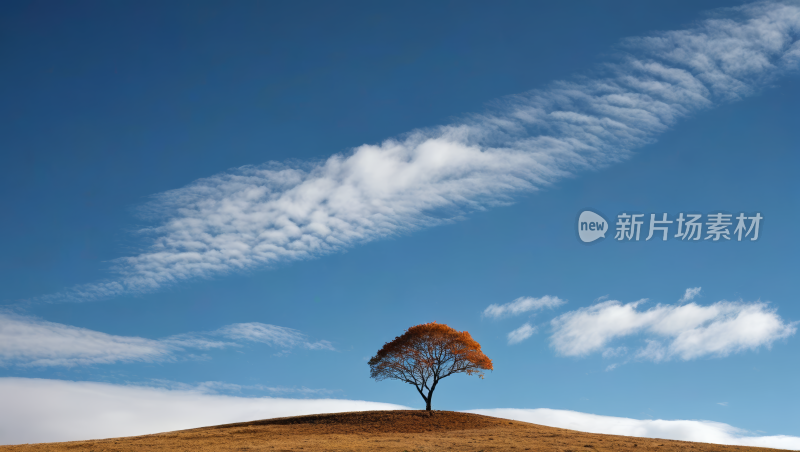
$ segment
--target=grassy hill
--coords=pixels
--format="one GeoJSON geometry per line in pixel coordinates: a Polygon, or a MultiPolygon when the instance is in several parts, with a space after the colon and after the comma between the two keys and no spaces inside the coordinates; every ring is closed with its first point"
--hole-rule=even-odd
{"type": "Polygon", "coordinates": [[[368,411],[291,417],[216,426],[142,436],[85,441],[7,446],[0,446],[0,452],[21,451],[93,451],[97,452],[128,451],[183,451],[190,452],[213,451],[386,451],[527,451],[579,452],[592,451],[689,451],[693,452],[708,451],[723,452],[769,450],[773,449],[720,445],[586,433],[472,414],[444,411],[368,411]]]}

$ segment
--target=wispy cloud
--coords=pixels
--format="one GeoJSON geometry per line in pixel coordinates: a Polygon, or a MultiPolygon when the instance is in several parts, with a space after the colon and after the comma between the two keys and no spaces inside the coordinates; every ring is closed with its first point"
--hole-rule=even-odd
{"type": "Polygon", "coordinates": [[[473,210],[513,201],[513,196],[550,186],[556,181],[627,159],[633,150],[649,143],[681,119],[703,110],[751,95],[800,63],[800,6],[766,2],[729,9],[688,29],[625,40],[618,55],[591,75],[551,84],[548,88],[502,99],[494,110],[471,116],[449,125],[420,130],[376,144],[364,144],[345,154],[336,154],[324,161],[295,165],[273,163],[244,167],[196,181],[185,187],[160,194],[144,210],[159,222],[156,226],[143,230],[152,240],[140,253],[113,261],[115,276],[107,281],[79,286],[39,300],[91,300],[133,292],[145,292],[188,279],[206,277],[321,256],[374,240],[448,222],[473,210]]]}
{"type": "Polygon", "coordinates": [[[336,390],[332,390],[321,388],[294,387],[274,386],[276,387],[264,386],[259,389],[275,394],[281,394],[285,395],[290,394],[306,396],[316,395],[314,396],[329,395],[340,391],[336,390]]]}
{"type": "Polygon", "coordinates": [[[520,327],[510,332],[507,337],[509,345],[516,344],[532,336],[536,331],[536,327],[530,325],[530,323],[525,323],[520,327]]]}
{"type": "Polygon", "coordinates": [[[323,340],[315,342],[310,342],[306,335],[294,329],[261,323],[254,322],[252,323],[241,323],[226,326],[216,331],[216,333],[230,339],[264,343],[276,347],[287,348],[301,347],[314,350],[334,350],[333,345],[329,341],[323,340]]]}
{"type": "Polygon", "coordinates": [[[174,390],[196,392],[204,394],[225,394],[229,395],[240,394],[246,391],[267,392],[271,394],[290,395],[297,395],[305,397],[314,396],[329,395],[342,391],[322,388],[308,388],[304,386],[299,387],[295,386],[290,387],[282,386],[271,386],[259,384],[245,385],[236,384],[217,381],[207,381],[192,384],[161,379],[153,379],[143,383],[132,383],[133,385],[154,388],[160,388],[174,390]]]}
{"type": "Polygon", "coordinates": [[[110,363],[120,361],[159,361],[171,358],[177,347],[167,342],[136,337],[115,336],[92,330],[19,316],[0,314],[0,363],[5,364],[12,363],[36,366],[62,366],[110,363]]]}
{"type": "Polygon", "coordinates": [[[3,408],[0,412],[0,444],[12,444],[80,440],[139,435],[229,423],[297,415],[354,411],[403,409],[410,408],[392,404],[353,400],[329,399],[297,399],[266,397],[252,398],[210,394],[193,389],[171,389],[133,385],[118,385],[102,383],[20,378],[0,378],[0,398],[3,402],[3,408]]]}
{"type": "Polygon", "coordinates": [[[299,347],[310,349],[334,349],[329,341],[310,342],[305,334],[293,329],[260,323],[233,324],[211,332],[182,334],[160,339],[150,339],[132,336],[118,336],[83,328],[41,320],[31,317],[0,312],[0,365],[35,366],[72,366],[126,362],[154,362],[175,360],[189,349],[204,350],[242,345],[247,342],[259,342],[284,349],[299,347]],[[241,334],[242,331],[261,332],[262,336],[241,334]],[[265,332],[273,332],[277,339],[267,340],[265,332]]]}
{"type": "Polygon", "coordinates": [[[612,349],[607,348],[612,340],[643,334],[646,345],[638,349],[635,357],[658,362],[675,358],[687,360],[708,356],[726,356],[733,353],[770,346],[776,341],[796,334],[798,322],[786,322],[767,303],[759,302],[750,303],[721,301],[708,306],[701,306],[694,303],[679,305],[657,305],[646,311],[637,310],[643,301],[624,304],[614,299],[560,315],[551,321],[554,331],[551,337],[551,344],[558,353],[569,356],[582,356],[603,350],[604,356],[617,356],[622,348],[612,349]]]}
{"type": "Polygon", "coordinates": [[[527,312],[548,308],[553,309],[567,302],[556,297],[546,295],[540,298],[528,297],[521,297],[516,299],[511,302],[502,305],[494,304],[489,305],[483,312],[483,316],[497,319],[502,317],[518,315],[527,312]]]}
{"type": "Polygon", "coordinates": [[[541,409],[492,409],[472,410],[468,412],[556,427],[594,433],[644,437],[722,444],[800,450],[800,437],[782,435],[766,436],[756,436],[749,432],[724,423],[704,420],[643,420],[599,415],[563,410],[541,409]]]}
{"type": "Polygon", "coordinates": [[[693,300],[700,293],[701,289],[701,287],[697,287],[693,288],[687,288],[684,294],[679,301],[681,303],[687,302],[693,300]]]}
{"type": "Polygon", "coordinates": [[[613,348],[606,348],[601,355],[605,358],[611,358],[625,355],[627,352],[627,348],[623,346],[613,348]]]}

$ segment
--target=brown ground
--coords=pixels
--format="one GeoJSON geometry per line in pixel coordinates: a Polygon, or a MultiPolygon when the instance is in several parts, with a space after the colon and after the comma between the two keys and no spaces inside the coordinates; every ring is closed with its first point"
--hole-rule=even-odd
{"type": "Polygon", "coordinates": [[[728,452],[772,450],[768,449],[607,435],[585,433],[472,414],[443,411],[370,411],[293,417],[224,425],[143,436],[101,440],[10,446],[0,446],[0,452],[13,451],[178,451],[182,452],[209,451],[383,451],[391,452],[416,451],[539,451],[578,452],[601,451],[662,452],[682,450],[693,452],[705,451],[728,452]]]}

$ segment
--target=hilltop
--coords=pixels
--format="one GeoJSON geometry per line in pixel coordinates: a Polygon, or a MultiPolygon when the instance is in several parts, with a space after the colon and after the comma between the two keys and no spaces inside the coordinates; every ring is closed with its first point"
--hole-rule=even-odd
{"type": "Polygon", "coordinates": [[[562,452],[599,451],[664,452],[681,450],[727,452],[764,450],[768,449],[586,433],[473,414],[444,411],[369,411],[332,414],[323,414],[271,419],[223,425],[142,436],[85,441],[9,446],[0,446],[0,452],[67,451],[193,451],[385,451],[389,452],[446,450],[459,451],[545,451],[562,452]]]}

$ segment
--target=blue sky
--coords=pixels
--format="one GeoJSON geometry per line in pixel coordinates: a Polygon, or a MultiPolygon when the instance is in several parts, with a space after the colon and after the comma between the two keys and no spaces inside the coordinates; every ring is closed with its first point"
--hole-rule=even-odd
{"type": "MultiPolygon", "coordinates": [[[[65,382],[102,383],[110,395],[139,390],[200,405],[212,399],[230,408],[226,418],[195,417],[180,424],[142,424],[138,431],[76,430],[86,437],[112,436],[241,420],[252,412],[238,405],[256,403],[267,414],[346,409],[358,400],[421,407],[421,399],[408,384],[370,381],[366,359],[409,326],[434,320],[471,333],[496,366],[484,381],[457,375],[444,381],[433,397],[435,410],[527,409],[496,414],[548,423],[545,409],[574,411],[572,427],[617,433],[614,419],[704,420],[727,424],[694,423],[687,434],[648,430],[648,434],[723,442],[755,437],[800,436],[796,421],[798,357],[796,330],[800,315],[793,279],[797,271],[798,143],[800,28],[796,4],[758,3],[739,10],[714,10],[740,2],[615,2],[487,5],[476,3],[371,4],[178,3],[13,2],[2,4],[2,117],[0,261],[1,303],[0,392],[20,394],[18,413],[36,417],[77,392],[65,382]],[[602,213],[612,227],[619,213],[702,213],[761,214],[759,240],[697,241],[666,240],[614,241],[613,234],[588,246],[577,240],[576,218],[585,208],[602,213]],[[495,317],[484,310],[530,296],[527,311],[495,317]],[[508,334],[526,325],[530,336],[511,344],[508,334]],[[580,413],[604,416],[605,423],[591,424],[580,413]],[[342,399],[339,405],[312,405],[322,398],[342,399]]],[[[2,429],[0,442],[67,439],[62,432],[2,429]]],[[[107,407],[107,399],[87,403],[86,420],[107,407]]],[[[800,439],[763,443],[800,449],[800,439]]],[[[130,407],[132,420],[153,415],[130,407]]]]}

